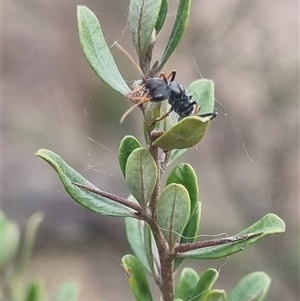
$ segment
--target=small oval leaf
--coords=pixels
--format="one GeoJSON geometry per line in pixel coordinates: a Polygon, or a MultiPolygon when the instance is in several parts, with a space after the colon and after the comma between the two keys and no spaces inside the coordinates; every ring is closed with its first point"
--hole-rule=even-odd
{"type": "Polygon", "coordinates": [[[207,296],[205,301],[225,301],[226,299],[226,292],[223,290],[217,289],[213,289],[215,290],[211,290],[207,296]]]}
{"type": "Polygon", "coordinates": [[[129,8],[129,25],[132,37],[133,43],[136,49],[139,58],[143,57],[146,53],[152,41],[151,37],[156,25],[158,17],[160,10],[162,0],[151,1],[145,0],[131,0],[129,8]]]}
{"type": "Polygon", "coordinates": [[[147,149],[143,148],[138,148],[133,151],[128,158],[126,166],[125,177],[127,185],[131,193],[134,197],[142,206],[146,206],[156,185],[158,173],[156,164],[153,158],[147,149]]]}
{"type": "Polygon", "coordinates": [[[214,83],[212,80],[208,79],[198,79],[190,84],[188,88],[186,90],[187,94],[192,95],[192,100],[195,100],[199,106],[199,110],[198,114],[202,114],[211,113],[214,111],[214,83]]]}
{"type": "Polygon", "coordinates": [[[174,245],[179,239],[188,221],[190,214],[190,200],[188,192],[183,185],[173,183],[166,186],[158,200],[156,210],[156,218],[157,222],[170,246],[174,246],[174,245]]]}
{"type": "Polygon", "coordinates": [[[217,279],[218,279],[218,274],[217,270],[210,268],[209,268],[202,274],[195,288],[191,299],[197,301],[204,301],[208,295],[217,279]]]}
{"type": "Polygon", "coordinates": [[[204,136],[207,130],[210,121],[210,117],[203,118],[196,116],[190,116],[183,119],[153,142],[153,145],[167,151],[175,149],[184,149],[189,148],[194,146],[200,142],[204,136]]]}
{"type": "Polygon", "coordinates": [[[120,73],[117,67],[109,49],[106,42],[102,32],[100,24],[96,16],[91,10],[84,6],[77,6],[77,18],[80,42],[84,53],[90,65],[97,75],[107,84],[113,89],[123,95],[126,95],[130,90],[120,73]]]}
{"type": "Polygon", "coordinates": [[[93,184],[88,181],[66,163],[60,156],[49,150],[41,149],[35,154],[50,164],[55,170],[58,174],[65,189],[70,196],[78,203],[82,206],[91,211],[101,214],[105,215],[131,217],[135,217],[135,213],[132,209],[111,200],[107,198],[82,189],[74,185],[73,183],[81,184],[93,188],[97,189],[93,184]]]}
{"type": "Polygon", "coordinates": [[[245,249],[254,243],[262,238],[267,235],[278,233],[283,233],[285,230],[285,225],[282,219],[274,214],[268,214],[249,227],[235,236],[245,235],[249,234],[249,238],[244,240],[239,240],[235,242],[232,242],[225,244],[215,246],[205,247],[187,252],[181,253],[185,258],[204,259],[214,259],[228,256],[241,251],[245,249]]]}
{"type": "Polygon", "coordinates": [[[187,190],[188,191],[191,203],[191,213],[192,215],[194,209],[197,205],[199,201],[199,190],[197,176],[193,168],[190,164],[184,163],[177,165],[170,173],[166,181],[166,185],[168,185],[172,183],[180,184],[184,186],[187,190]]]}
{"type": "Polygon", "coordinates": [[[191,203],[191,207],[189,221],[184,230],[181,238],[179,243],[194,242],[199,229],[200,217],[199,207],[201,207],[199,200],[199,193],[198,182],[196,174],[194,170],[191,165],[185,163],[181,163],[183,164],[178,165],[172,170],[167,179],[166,184],[167,185],[174,183],[180,184],[184,186],[188,191],[191,203]]]}
{"type": "Polygon", "coordinates": [[[125,177],[125,172],[127,160],[130,155],[134,149],[142,147],[141,146],[140,142],[134,137],[129,135],[123,138],[120,144],[119,149],[118,156],[120,168],[122,172],[124,177],[125,177]]]}
{"type": "Polygon", "coordinates": [[[271,278],[266,274],[262,272],[253,272],[240,280],[236,286],[230,293],[226,301],[262,301],[265,297],[271,284],[271,278]]]}
{"type": "Polygon", "coordinates": [[[167,45],[159,64],[158,68],[157,69],[159,73],[163,68],[165,64],[168,60],[178,45],[182,37],[186,27],[190,12],[191,0],[180,0],[180,2],[177,10],[176,19],[174,23],[172,31],[167,45]]]}
{"type": "Polygon", "coordinates": [[[125,269],[129,282],[131,288],[134,294],[137,301],[153,301],[152,297],[147,280],[144,269],[139,259],[132,255],[127,254],[129,255],[125,255],[122,259],[122,264],[124,269],[125,269]]]}
{"type": "Polygon", "coordinates": [[[194,290],[197,284],[200,277],[199,276],[196,271],[190,268],[184,268],[180,274],[180,278],[175,290],[175,297],[187,301],[192,299],[194,290]]]}
{"type": "MultiPolygon", "coordinates": [[[[198,233],[199,229],[201,213],[201,203],[199,199],[199,193],[198,182],[196,174],[194,170],[190,164],[183,164],[177,165],[169,175],[166,182],[166,185],[173,183],[182,184],[188,191],[190,198],[191,204],[191,208],[189,220],[184,230],[180,239],[180,243],[194,242],[198,233]]],[[[174,263],[174,268],[176,269],[182,261],[182,259],[176,259],[174,263]]]]}
{"type": "MultiPolygon", "coordinates": [[[[202,114],[211,113],[214,111],[214,104],[215,106],[214,97],[214,84],[212,80],[208,79],[199,79],[190,84],[190,85],[187,89],[187,94],[192,95],[192,100],[196,101],[200,109],[199,108],[198,114],[202,114]]],[[[188,149],[189,148],[185,148],[181,149],[174,149],[171,154],[168,164],[169,165],[185,153],[188,149]]]]}

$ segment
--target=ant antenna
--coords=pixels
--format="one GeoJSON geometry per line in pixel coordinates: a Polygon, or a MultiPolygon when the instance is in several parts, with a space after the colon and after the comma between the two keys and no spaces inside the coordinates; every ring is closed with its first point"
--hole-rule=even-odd
{"type": "MultiPolygon", "coordinates": [[[[113,48],[115,46],[130,60],[140,73],[142,76],[143,80],[145,79],[142,71],[139,66],[132,57],[118,42],[119,41],[115,41],[112,45],[111,48],[113,48]]],[[[144,102],[146,98],[147,94],[144,94],[146,95],[142,97],[141,100],[134,105],[123,114],[120,120],[120,124],[122,124],[127,116],[137,107],[144,103],[144,102]]],[[[127,94],[127,99],[128,97],[128,95],[132,94],[133,91],[136,92],[142,89],[142,86],[140,86],[140,87],[131,91],[127,94]]]]}
{"type": "MultiPolygon", "coordinates": [[[[238,136],[239,139],[242,145],[244,151],[248,160],[252,163],[253,163],[253,161],[250,156],[242,139],[238,130],[234,127],[231,122],[228,118],[228,115],[225,106],[219,101],[215,98],[214,99],[218,105],[222,108],[224,116],[226,117],[230,124],[230,126],[232,126],[238,136]]],[[[186,51],[187,51],[189,55],[201,78],[203,78],[203,76],[196,62],[187,45],[185,38],[183,38],[183,41],[186,47],[186,51]]]]}
{"type": "Polygon", "coordinates": [[[141,105],[144,101],[145,100],[141,100],[141,101],[137,103],[127,110],[122,116],[120,120],[120,124],[122,124],[127,116],[137,107],[141,105]]]}
{"type": "Polygon", "coordinates": [[[121,35],[111,46],[112,49],[116,43],[117,43],[122,39],[126,32],[129,25],[128,23],[129,19],[127,18],[125,27],[124,28],[122,32],[121,31],[121,35]]]}
{"type": "Polygon", "coordinates": [[[112,49],[115,46],[130,60],[140,73],[143,77],[143,75],[142,71],[139,66],[132,57],[118,42],[118,40],[114,42],[111,47],[112,49]]]}

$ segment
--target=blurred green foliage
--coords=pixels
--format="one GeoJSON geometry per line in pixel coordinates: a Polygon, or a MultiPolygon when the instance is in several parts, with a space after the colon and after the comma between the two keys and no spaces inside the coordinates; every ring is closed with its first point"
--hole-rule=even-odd
{"type": "Polygon", "coordinates": [[[28,279],[24,280],[24,273],[28,264],[30,263],[30,256],[31,256],[39,226],[43,219],[43,215],[38,212],[32,215],[28,221],[23,232],[15,222],[7,217],[1,210],[0,212],[0,267],[2,283],[1,288],[1,300],[10,301],[42,301],[46,300],[65,301],[74,301],[78,300],[79,287],[76,283],[70,282],[62,284],[54,299],[46,296],[43,292],[43,284],[42,280],[38,278],[28,279]]]}

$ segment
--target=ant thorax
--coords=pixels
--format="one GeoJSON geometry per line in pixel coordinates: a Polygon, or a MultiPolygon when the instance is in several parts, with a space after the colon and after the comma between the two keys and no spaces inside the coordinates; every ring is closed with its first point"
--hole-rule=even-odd
{"type": "Polygon", "coordinates": [[[170,93],[169,102],[171,105],[181,99],[187,98],[186,97],[186,95],[184,87],[176,82],[170,82],[169,85],[170,93]]]}
{"type": "Polygon", "coordinates": [[[185,96],[185,91],[184,87],[176,82],[175,83],[174,81],[169,83],[169,88],[171,92],[171,95],[175,98],[181,98],[184,94],[185,96]]]}

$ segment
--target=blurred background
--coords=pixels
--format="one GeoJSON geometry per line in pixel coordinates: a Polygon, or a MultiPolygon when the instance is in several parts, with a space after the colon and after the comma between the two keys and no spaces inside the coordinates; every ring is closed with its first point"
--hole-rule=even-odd
{"type": "MultiPolygon", "coordinates": [[[[50,149],[61,155],[67,162],[101,189],[126,197],[128,192],[117,163],[117,151],[120,140],[127,134],[135,135],[143,142],[140,110],[134,111],[121,126],[118,119],[132,105],[100,81],[86,62],[79,43],[76,20],[76,5],[86,5],[98,16],[109,45],[121,38],[120,43],[136,59],[129,32],[125,31],[129,1],[120,0],[52,1],[13,1],[3,0],[2,5],[3,10],[2,45],[2,208],[8,217],[17,221],[22,227],[34,212],[41,211],[45,217],[38,235],[32,258],[24,282],[36,276],[43,279],[45,292],[50,299],[63,281],[72,280],[81,284],[79,300],[134,300],[119,259],[130,250],[125,238],[123,219],[99,216],[80,207],[66,194],[57,176],[50,166],[33,154],[40,148],[50,149]]],[[[177,70],[177,81],[187,87],[193,81],[202,76],[214,80],[219,117],[211,123],[208,133],[196,152],[192,149],[178,161],[192,163],[198,175],[203,205],[200,233],[213,235],[225,232],[229,235],[237,233],[270,212],[277,214],[287,223],[286,234],[268,237],[246,250],[227,259],[201,262],[185,261],[183,266],[193,267],[199,274],[209,267],[220,269],[220,277],[215,287],[230,290],[242,277],[251,272],[261,270],[270,275],[273,280],[268,300],[299,300],[299,47],[299,3],[295,0],[282,1],[278,0],[225,0],[221,1],[193,0],[191,14],[184,40],[170,59],[164,71],[177,70]]],[[[159,59],[162,54],[175,18],[178,0],[170,2],[170,8],[164,29],[158,37],[153,60],[159,59]]],[[[126,80],[130,81],[141,77],[130,62],[114,48],[113,54],[126,80]]],[[[159,300],[159,292],[155,289],[155,300],[159,300]]]]}

